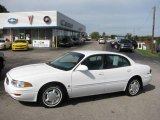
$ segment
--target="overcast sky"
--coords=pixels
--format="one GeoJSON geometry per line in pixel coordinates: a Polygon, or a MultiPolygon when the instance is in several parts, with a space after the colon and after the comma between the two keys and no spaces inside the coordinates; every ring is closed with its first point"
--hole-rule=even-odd
{"type": "Polygon", "coordinates": [[[131,33],[134,35],[151,35],[152,33],[152,26],[153,6],[156,5],[156,19],[155,32],[155,36],[160,36],[160,0],[0,0],[0,4],[4,5],[10,12],[36,11],[44,11],[57,10],[62,13],[81,23],[85,25],[87,33],[90,33],[96,31],[101,33],[104,32],[108,35],[115,34],[122,35],[126,35],[126,33],[131,33]]]}

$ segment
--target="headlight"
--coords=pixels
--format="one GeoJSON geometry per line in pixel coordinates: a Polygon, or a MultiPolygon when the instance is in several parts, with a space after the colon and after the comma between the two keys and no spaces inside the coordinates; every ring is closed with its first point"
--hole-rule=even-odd
{"type": "Polygon", "coordinates": [[[27,82],[22,81],[12,80],[11,82],[13,86],[21,88],[28,87],[32,87],[32,84],[27,82]]]}

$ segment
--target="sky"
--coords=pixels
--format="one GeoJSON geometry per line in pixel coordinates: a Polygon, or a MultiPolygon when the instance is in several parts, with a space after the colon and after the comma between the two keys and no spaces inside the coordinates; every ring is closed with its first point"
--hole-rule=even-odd
{"type": "Polygon", "coordinates": [[[57,10],[62,13],[83,24],[86,26],[86,31],[89,35],[92,32],[99,32],[101,35],[104,31],[107,35],[113,35],[111,34],[120,35],[127,35],[125,34],[130,33],[133,35],[152,35],[153,11],[153,6],[156,6],[155,32],[155,36],[160,36],[160,0],[0,0],[0,4],[5,6],[9,12],[17,12],[38,11],[46,11],[57,10]]]}

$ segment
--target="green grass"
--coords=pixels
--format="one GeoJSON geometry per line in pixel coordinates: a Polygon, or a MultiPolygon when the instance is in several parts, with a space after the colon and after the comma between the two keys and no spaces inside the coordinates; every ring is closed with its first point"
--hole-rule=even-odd
{"type": "Polygon", "coordinates": [[[137,49],[136,51],[138,51],[141,55],[149,57],[159,57],[160,59],[160,54],[154,53],[153,53],[149,50],[141,50],[137,49]]]}

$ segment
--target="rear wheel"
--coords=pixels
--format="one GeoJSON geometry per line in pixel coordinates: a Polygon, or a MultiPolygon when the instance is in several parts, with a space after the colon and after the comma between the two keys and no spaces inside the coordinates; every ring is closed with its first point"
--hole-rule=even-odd
{"type": "Polygon", "coordinates": [[[141,85],[139,79],[137,78],[135,78],[130,81],[129,82],[127,86],[126,91],[125,91],[127,95],[132,96],[134,96],[138,94],[140,90],[141,85]]]}
{"type": "Polygon", "coordinates": [[[46,85],[42,90],[39,97],[40,102],[44,107],[53,108],[51,107],[56,107],[61,104],[64,98],[64,94],[63,90],[64,91],[62,87],[55,85],[46,85]]]}

